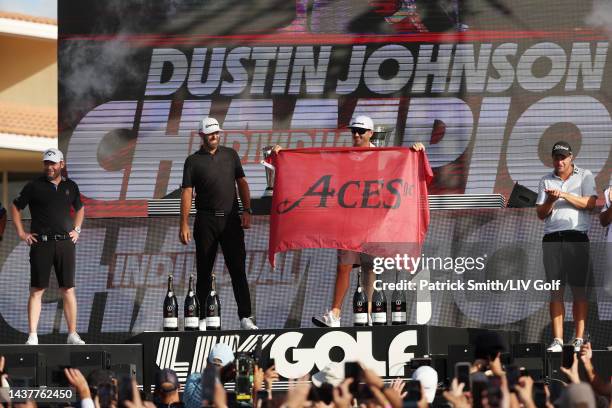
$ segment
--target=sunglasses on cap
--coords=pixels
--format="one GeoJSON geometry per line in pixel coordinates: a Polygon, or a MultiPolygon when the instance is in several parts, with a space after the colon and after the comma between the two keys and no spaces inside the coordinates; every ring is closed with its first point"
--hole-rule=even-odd
{"type": "Polygon", "coordinates": [[[365,134],[368,130],[369,129],[359,128],[351,128],[351,133],[353,134],[357,133],[357,134],[361,135],[365,134]]]}

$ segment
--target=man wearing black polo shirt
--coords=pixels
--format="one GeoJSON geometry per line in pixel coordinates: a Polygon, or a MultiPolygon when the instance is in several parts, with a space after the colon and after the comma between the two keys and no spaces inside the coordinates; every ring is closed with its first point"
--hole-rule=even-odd
{"type": "Polygon", "coordinates": [[[41,310],[42,295],[48,286],[51,268],[53,266],[63,298],[64,311],[69,333],[67,339],[67,344],[85,344],[76,331],[77,306],[74,286],[75,264],[75,245],[79,237],[84,216],[84,209],[77,184],[73,181],[61,176],[61,172],[65,165],[62,152],[52,147],[44,152],[43,157],[45,174],[27,184],[13,203],[11,210],[13,221],[19,237],[30,246],[31,284],[28,307],[29,336],[26,344],[38,345],[37,328],[41,310]],[[25,232],[19,212],[29,205],[32,219],[30,232],[25,232]],[[73,220],[70,214],[70,206],[76,212],[73,220]]]}
{"type": "MultiPolygon", "coordinates": [[[[250,293],[245,268],[246,253],[243,230],[251,227],[250,191],[237,151],[219,144],[221,129],[216,119],[208,117],[199,123],[199,133],[203,142],[200,150],[186,158],[184,167],[181,198],[181,211],[179,240],[186,245],[191,241],[191,234],[188,222],[194,187],[196,192],[195,205],[197,210],[194,226],[193,236],[196,246],[197,278],[197,295],[201,305],[205,305],[206,298],[211,289],[212,273],[218,247],[220,243],[231,279],[235,298],[238,306],[238,314],[242,329],[257,329],[252,319],[250,293]],[[245,211],[240,216],[236,190],[236,185],[245,211]]],[[[204,330],[204,310],[202,306],[200,325],[204,330]]]]}

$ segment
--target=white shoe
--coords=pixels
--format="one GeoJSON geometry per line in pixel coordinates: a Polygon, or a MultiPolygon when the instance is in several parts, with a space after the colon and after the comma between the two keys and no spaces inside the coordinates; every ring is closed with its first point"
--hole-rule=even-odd
{"type": "Polygon", "coordinates": [[[240,323],[241,329],[248,330],[258,330],[258,328],[254,323],[251,317],[245,317],[240,320],[240,323]]]}
{"type": "Polygon", "coordinates": [[[25,344],[28,345],[38,345],[38,338],[36,333],[31,333],[28,338],[25,344]]]}
{"type": "Polygon", "coordinates": [[[572,344],[574,347],[574,351],[576,352],[580,352],[581,347],[584,343],[584,340],[581,338],[575,338],[572,343],[572,344]]]}
{"type": "Polygon", "coordinates": [[[66,343],[69,344],[77,345],[81,345],[85,344],[85,343],[76,332],[72,333],[71,333],[68,335],[66,343]]]}
{"type": "Polygon", "coordinates": [[[547,349],[548,352],[562,352],[563,348],[563,340],[558,338],[554,338],[553,342],[551,343],[547,349]]]}
{"type": "Polygon", "coordinates": [[[313,316],[312,319],[313,324],[319,327],[340,327],[340,318],[335,316],[335,314],[331,310],[320,316],[313,316]]]}
{"type": "Polygon", "coordinates": [[[199,331],[206,331],[206,320],[204,319],[200,319],[199,322],[199,331]]]}

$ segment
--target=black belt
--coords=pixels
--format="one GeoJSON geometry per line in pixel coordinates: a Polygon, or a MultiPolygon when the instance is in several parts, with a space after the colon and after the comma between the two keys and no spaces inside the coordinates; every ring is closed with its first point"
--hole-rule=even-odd
{"type": "Polygon", "coordinates": [[[545,237],[564,237],[579,236],[577,235],[583,236],[587,235],[587,232],[576,230],[564,230],[562,231],[558,231],[547,234],[545,234],[545,237]]]}
{"type": "Polygon", "coordinates": [[[236,212],[234,211],[217,210],[207,209],[198,209],[196,214],[211,215],[217,217],[223,217],[228,216],[236,212]]]}
{"type": "Polygon", "coordinates": [[[38,237],[42,242],[53,241],[57,241],[68,240],[72,238],[68,235],[64,234],[39,234],[38,237]]]}

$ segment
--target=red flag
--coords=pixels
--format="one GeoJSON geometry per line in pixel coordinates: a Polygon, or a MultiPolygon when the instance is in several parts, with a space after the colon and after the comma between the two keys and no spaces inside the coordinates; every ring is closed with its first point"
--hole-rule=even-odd
{"type": "Polygon", "coordinates": [[[417,152],[408,148],[395,147],[391,148],[317,148],[282,150],[271,158],[276,170],[271,215],[269,249],[269,261],[274,266],[274,253],[293,249],[312,248],[336,248],[381,255],[380,251],[388,252],[389,244],[417,244],[419,248],[425,238],[429,222],[429,210],[427,198],[427,185],[434,176],[424,151],[417,152]],[[387,251],[380,247],[380,243],[387,247],[387,251]]]}

